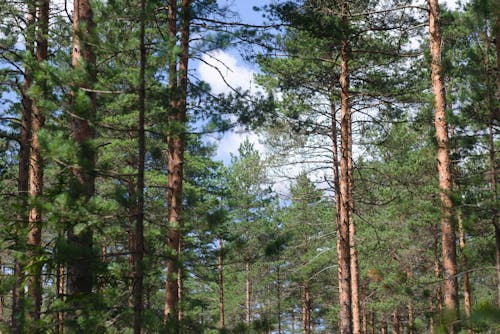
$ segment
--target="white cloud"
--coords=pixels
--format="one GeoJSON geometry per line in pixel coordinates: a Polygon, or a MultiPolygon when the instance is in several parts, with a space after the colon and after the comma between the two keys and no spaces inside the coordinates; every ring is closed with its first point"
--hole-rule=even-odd
{"type": "Polygon", "coordinates": [[[240,88],[254,92],[257,90],[254,80],[254,76],[255,72],[247,67],[238,62],[237,58],[227,52],[220,50],[216,50],[202,55],[202,61],[198,67],[198,71],[201,79],[210,84],[212,91],[216,94],[231,92],[231,88],[240,88]]]}
{"type": "MultiPolygon", "coordinates": [[[[201,79],[209,84],[214,94],[229,93],[233,89],[240,88],[244,90],[250,90],[250,92],[256,92],[260,90],[254,82],[254,71],[248,67],[240,63],[236,57],[227,52],[220,50],[215,50],[203,56],[197,70],[201,79]]],[[[259,143],[259,138],[254,132],[239,130],[226,132],[222,137],[218,139],[218,147],[216,155],[216,159],[229,163],[231,154],[236,154],[241,143],[248,138],[255,148],[261,152],[264,151],[263,145],[259,143]]]]}

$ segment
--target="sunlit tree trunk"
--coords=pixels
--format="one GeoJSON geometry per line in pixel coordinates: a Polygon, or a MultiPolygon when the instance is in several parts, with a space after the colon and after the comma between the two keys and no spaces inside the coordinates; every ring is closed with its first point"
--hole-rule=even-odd
{"type": "Polygon", "coordinates": [[[384,314],[382,317],[381,324],[381,329],[380,333],[383,334],[388,334],[387,327],[387,323],[385,319],[385,318],[384,314]]]}
{"type": "MultiPolygon", "coordinates": [[[[35,202],[31,208],[29,214],[29,224],[28,243],[30,247],[30,258],[36,260],[40,254],[41,240],[41,236],[42,214],[39,202],[43,192],[43,159],[39,139],[39,132],[43,127],[45,120],[45,116],[38,100],[47,96],[40,96],[32,100],[31,135],[30,167],[29,180],[29,192],[30,196],[35,202]]],[[[39,2],[37,22],[37,38],[36,59],[39,66],[48,59],[48,42],[49,0],[45,0],[39,2]]],[[[42,269],[41,265],[35,265],[33,270],[30,274],[29,291],[31,302],[29,315],[32,321],[36,321],[40,320],[42,300],[42,269]]],[[[47,85],[43,78],[36,83],[40,88],[41,92],[47,95],[47,85]]]]}
{"type": "Polygon", "coordinates": [[[400,322],[399,315],[397,310],[396,309],[393,313],[393,334],[400,334],[400,322]]]}
{"type": "Polygon", "coordinates": [[[352,301],[351,278],[350,233],[349,228],[350,223],[349,182],[350,178],[349,173],[349,138],[351,131],[351,116],[349,90],[349,69],[348,65],[349,57],[349,45],[347,33],[348,21],[348,9],[347,0],[342,1],[342,23],[344,35],[341,42],[341,70],[340,74],[341,98],[341,119],[340,170],[339,176],[340,196],[341,203],[340,208],[340,220],[337,225],[337,239],[339,280],[340,330],[340,334],[352,334],[352,301]]]}
{"type": "MultiPolygon", "coordinates": [[[[183,147],[182,134],[174,133],[170,129],[167,140],[168,150],[167,162],[168,176],[168,189],[167,193],[168,219],[167,245],[171,253],[167,261],[167,269],[166,292],[164,314],[166,323],[177,318],[178,296],[177,274],[178,260],[177,252],[178,252],[180,237],[180,223],[181,205],[182,179],[183,147]]],[[[175,123],[179,123],[180,113],[178,109],[177,88],[177,57],[170,56],[169,69],[168,68],[169,80],[169,123],[173,123],[168,126],[173,129],[177,127],[175,123]]],[[[173,51],[176,46],[177,34],[177,0],[169,0],[168,5],[168,18],[169,48],[173,51]]]]}
{"type": "MultiPolygon", "coordinates": [[[[164,314],[166,320],[172,318],[178,322],[182,316],[180,309],[179,300],[182,294],[182,269],[180,265],[180,259],[182,240],[182,223],[181,219],[183,190],[184,140],[185,132],[184,127],[186,120],[186,107],[188,75],[189,47],[189,29],[191,17],[191,0],[182,0],[181,7],[180,44],[179,65],[177,70],[177,57],[173,57],[169,65],[169,78],[170,100],[168,144],[168,192],[167,196],[169,229],[167,237],[167,244],[173,255],[167,261],[167,273],[166,294],[164,314]]],[[[177,24],[177,4],[175,0],[169,0],[169,37],[173,51],[176,44],[177,24]]]]}
{"type": "MultiPolygon", "coordinates": [[[[22,108],[21,123],[19,143],[18,184],[18,195],[20,200],[19,211],[16,217],[20,226],[20,230],[24,230],[28,225],[29,216],[28,211],[29,176],[30,154],[31,129],[32,107],[32,101],[28,94],[30,88],[32,83],[32,73],[31,64],[27,64],[24,69],[24,80],[22,90],[22,108]]],[[[23,283],[24,279],[23,267],[20,260],[16,259],[14,263],[14,275],[15,279],[12,291],[11,328],[13,334],[19,334],[23,332],[24,328],[24,309],[23,305],[24,295],[23,283]]],[[[26,53],[30,55],[27,59],[34,57],[35,25],[36,8],[34,0],[26,0],[27,7],[25,45],[26,53]]],[[[17,238],[18,247],[21,247],[21,240],[17,238]]]]}
{"type": "Polygon", "coordinates": [[[442,252],[443,270],[443,287],[444,303],[449,323],[447,327],[449,333],[455,333],[454,324],[456,319],[458,319],[458,294],[457,271],[456,248],[456,239],[455,230],[452,219],[453,211],[451,196],[452,187],[450,166],[449,149],[448,126],[446,120],[446,100],[444,83],[442,74],[441,55],[441,43],[442,45],[439,8],[438,0],[429,0],[429,22],[430,44],[431,63],[432,83],[434,96],[435,122],[437,146],[437,154],[441,209],[442,252]]]}

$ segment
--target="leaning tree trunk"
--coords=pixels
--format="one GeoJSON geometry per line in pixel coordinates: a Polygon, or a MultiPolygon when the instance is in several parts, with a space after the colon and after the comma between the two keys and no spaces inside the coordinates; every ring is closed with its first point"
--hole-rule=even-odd
{"type": "Polygon", "coordinates": [[[458,319],[458,292],[457,275],[456,242],[455,230],[452,219],[453,209],[451,198],[452,187],[450,166],[449,149],[448,128],[445,115],[446,111],[446,100],[444,82],[442,74],[441,55],[441,40],[439,5],[437,0],[429,0],[429,22],[430,42],[431,64],[432,82],[434,97],[436,138],[437,140],[437,155],[440,193],[441,211],[442,249],[443,272],[444,276],[443,283],[443,290],[445,310],[448,315],[450,320],[448,326],[449,333],[455,333],[454,324],[456,319],[458,319]]]}
{"type": "Polygon", "coordinates": [[[342,25],[344,28],[344,34],[341,44],[341,71],[340,75],[341,97],[341,118],[340,171],[339,175],[340,197],[341,201],[340,210],[340,220],[337,225],[338,272],[339,286],[339,295],[340,315],[339,322],[341,334],[352,334],[352,303],[351,280],[350,238],[349,226],[350,222],[349,214],[350,212],[349,193],[349,137],[351,132],[350,127],[351,114],[349,96],[349,70],[348,66],[349,56],[349,46],[347,34],[348,18],[348,9],[347,0],[342,1],[342,25]]]}
{"type": "MultiPolygon", "coordinates": [[[[74,0],[73,26],[72,65],[74,71],[82,75],[73,85],[73,115],[71,121],[71,137],[76,143],[78,148],[76,165],[73,169],[74,199],[87,203],[95,193],[95,167],[96,154],[92,142],[95,136],[93,125],[95,119],[96,105],[96,96],[91,90],[92,86],[96,81],[96,74],[95,70],[96,60],[93,50],[94,44],[92,40],[94,27],[93,14],[90,0],[74,0]],[[81,89],[85,90],[85,101],[75,98],[81,89]]],[[[75,249],[80,249],[78,254],[69,259],[67,274],[67,293],[68,301],[71,306],[67,314],[70,325],[78,331],[84,330],[80,323],[76,321],[77,311],[82,309],[82,299],[89,298],[92,292],[94,277],[92,266],[93,259],[92,254],[92,231],[86,227],[82,231],[76,232],[74,226],[69,226],[68,235],[68,243],[75,249]]],[[[90,315],[83,311],[80,315],[86,319],[90,315]]],[[[81,221],[84,225],[87,221],[81,221]]]]}
{"type": "MultiPolygon", "coordinates": [[[[30,197],[36,202],[31,208],[29,214],[29,224],[28,243],[30,247],[30,258],[36,258],[40,255],[42,216],[39,200],[43,193],[43,159],[39,139],[39,132],[42,128],[45,121],[45,117],[39,100],[45,98],[48,90],[46,81],[42,79],[37,83],[43,95],[32,98],[31,137],[29,188],[30,197]]],[[[38,12],[36,60],[40,71],[40,65],[48,59],[48,46],[49,0],[40,1],[38,12]]],[[[41,265],[35,265],[33,270],[30,274],[29,291],[31,299],[31,305],[29,314],[32,321],[36,321],[40,320],[42,300],[42,269],[41,265]]]]}

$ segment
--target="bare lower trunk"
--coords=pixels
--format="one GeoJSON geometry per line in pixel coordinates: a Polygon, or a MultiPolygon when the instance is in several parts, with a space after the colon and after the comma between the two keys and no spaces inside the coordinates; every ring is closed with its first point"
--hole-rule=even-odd
{"type": "Polygon", "coordinates": [[[292,305],[291,316],[291,334],[295,334],[295,315],[294,308],[292,305]]]}
{"type": "Polygon", "coordinates": [[[400,322],[399,315],[397,310],[395,310],[393,314],[393,334],[400,334],[400,322]]]}
{"type": "MultiPolygon", "coordinates": [[[[340,328],[340,334],[352,334],[352,301],[351,278],[350,237],[349,224],[350,226],[349,179],[349,138],[351,131],[350,116],[349,85],[349,70],[348,66],[349,56],[349,46],[347,36],[343,36],[341,48],[341,71],[340,75],[341,97],[341,149],[339,181],[340,187],[340,198],[341,202],[340,211],[340,220],[337,226],[337,238],[339,282],[340,328]]],[[[342,25],[344,28],[344,34],[347,34],[348,18],[347,20],[348,11],[347,0],[342,1],[342,25]]]]}
{"type": "Polygon", "coordinates": [[[350,253],[351,286],[352,304],[352,326],[353,334],[360,334],[361,329],[360,302],[360,293],[358,257],[356,242],[356,227],[354,219],[354,209],[355,205],[354,200],[354,184],[352,146],[353,148],[352,125],[352,116],[349,112],[349,125],[348,148],[348,185],[349,192],[348,196],[349,206],[349,231],[350,253]]]}
{"type": "MultiPolygon", "coordinates": [[[[182,222],[181,218],[182,210],[184,150],[184,127],[186,119],[187,77],[189,54],[189,29],[191,14],[191,0],[183,0],[181,6],[180,46],[179,67],[177,72],[177,62],[174,58],[169,65],[169,86],[170,90],[169,131],[167,140],[168,146],[168,191],[167,195],[169,231],[167,237],[167,244],[173,255],[167,261],[167,276],[165,306],[164,310],[165,320],[174,319],[178,322],[182,317],[179,305],[179,300],[182,293],[182,269],[180,265],[180,257],[182,241],[182,222]]],[[[169,0],[169,35],[175,43],[177,32],[177,4],[176,0],[169,0]]]]}
{"type": "Polygon", "coordinates": [[[449,152],[448,126],[446,120],[446,100],[444,82],[442,74],[441,55],[441,47],[442,41],[441,37],[439,7],[438,0],[429,0],[429,21],[431,64],[432,82],[434,97],[436,138],[438,147],[437,152],[438,167],[440,194],[441,210],[442,248],[443,273],[444,275],[443,284],[444,303],[446,310],[448,320],[449,319],[447,327],[449,333],[455,333],[455,320],[458,319],[458,292],[455,230],[452,219],[453,207],[450,196],[452,191],[449,152]]]}
{"type": "Polygon", "coordinates": [[[303,288],[302,305],[302,320],[303,334],[310,334],[310,302],[309,287],[307,283],[305,283],[303,288]]]}
{"type": "Polygon", "coordinates": [[[384,317],[384,315],[381,321],[381,329],[380,333],[383,334],[388,334],[387,327],[387,323],[384,317]]]}
{"type": "Polygon", "coordinates": [[[472,307],[472,302],[471,293],[468,270],[468,261],[467,257],[465,253],[466,243],[461,212],[459,212],[457,216],[459,232],[460,261],[462,270],[462,278],[464,301],[464,308],[467,319],[469,319],[471,315],[472,307]]]}

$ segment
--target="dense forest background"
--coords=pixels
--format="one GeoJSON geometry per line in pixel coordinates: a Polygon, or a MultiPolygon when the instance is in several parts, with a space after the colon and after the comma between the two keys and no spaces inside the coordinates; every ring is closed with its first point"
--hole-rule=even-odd
{"type": "Polygon", "coordinates": [[[497,0],[470,0],[451,9],[436,0],[276,0],[254,10],[259,21],[244,23],[236,9],[239,1],[193,0],[2,0],[0,6],[0,333],[340,333],[345,334],[500,333],[500,234],[497,181],[500,105],[500,5],[497,0]],[[232,86],[223,74],[230,71],[217,50],[231,51],[259,70],[254,79],[258,87],[248,90],[232,86]],[[228,131],[260,139],[260,145],[246,139],[226,162],[214,158],[220,139],[228,131]],[[195,69],[201,64],[212,68],[227,90],[215,93],[195,69]]]}

